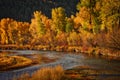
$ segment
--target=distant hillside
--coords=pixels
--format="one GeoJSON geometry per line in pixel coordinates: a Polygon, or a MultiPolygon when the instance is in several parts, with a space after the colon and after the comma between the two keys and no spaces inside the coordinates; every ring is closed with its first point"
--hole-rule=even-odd
{"type": "Polygon", "coordinates": [[[43,12],[46,16],[51,17],[51,9],[57,7],[61,6],[61,7],[65,8],[67,15],[68,16],[72,15],[70,14],[75,14],[76,10],[76,4],[80,1],[78,0],[0,0],[0,19],[10,17],[8,18],[12,18],[19,21],[30,21],[30,20],[32,17],[34,11],[38,10],[43,12]]]}

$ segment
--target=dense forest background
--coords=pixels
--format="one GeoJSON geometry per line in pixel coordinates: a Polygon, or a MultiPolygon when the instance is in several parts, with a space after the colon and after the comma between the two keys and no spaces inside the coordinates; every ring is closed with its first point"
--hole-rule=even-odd
{"type": "Polygon", "coordinates": [[[0,3],[0,8],[2,9],[0,13],[1,18],[6,17],[0,20],[0,44],[3,45],[8,45],[12,44],[20,46],[21,45],[26,46],[24,45],[29,45],[30,49],[31,47],[35,48],[35,46],[40,49],[44,47],[46,47],[50,50],[59,50],[64,51],[68,50],[69,51],[71,50],[79,52],[95,53],[100,54],[111,53],[115,53],[116,50],[116,54],[120,52],[120,1],[118,0],[80,0],[78,3],[78,0],[64,0],[66,1],[60,0],[41,0],[43,1],[38,0],[34,1],[35,0],[8,0],[10,1],[5,0],[1,0],[0,3]],[[30,21],[30,23],[28,22],[23,22],[26,21],[30,21]],[[78,10],[78,12],[75,11],[78,10]],[[5,18],[8,17],[10,18],[5,18]]]}
{"type": "Polygon", "coordinates": [[[46,16],[50,18],[51,16],[51,12],[52,8],[59,7],[61,7],[59,6],[63,7],[66,11],[67,16],[74,15],[75,15],[76,11],[76,6],[79,1],[80,0],[64,0],[66,1],[62,0],[0,0],[0,12],[1,10],[0,15],[0,19],[10,17],[8,18],[12,18],[19,21],[27,21],[31,22],[30,21],[33,16],[33,12],[36,11],[42,11],[46,16]]]}

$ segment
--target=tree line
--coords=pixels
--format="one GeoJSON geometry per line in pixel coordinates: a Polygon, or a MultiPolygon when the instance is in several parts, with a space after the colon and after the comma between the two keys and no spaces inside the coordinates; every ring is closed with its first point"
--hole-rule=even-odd
{"type": "Polygon", "coordinates": [[[116,50],[120,50],[120,25],[120,13],[119,15],[120,9],[120,4],[119,0],[80,0],[80,1],[77,5],[78,13],[77,11],[76,15],[72,15],[69,17],[67,17],[65,9],[61,7],[55,8],[52,9],[51,14],[51,18],[49,18],[46,16],[40,11],[35,11],[33,14],[34,17],[31,19],[31,23],[25,22],[19,22],[9,18],[1,19],[0,24],[0,44],[11,44],[28,45],[26,44],[33,45],[47,45],[51,47],[62,46],[81,46],[85,48],[90,47],[103,47],[112,49],[116,50]]]}

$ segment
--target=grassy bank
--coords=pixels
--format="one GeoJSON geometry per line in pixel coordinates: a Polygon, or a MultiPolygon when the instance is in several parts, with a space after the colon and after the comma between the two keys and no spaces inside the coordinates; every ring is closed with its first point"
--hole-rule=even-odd
{"type": "Polygon", "coordinates": [[[56,51],[65,52],[69,52],[82,53],[90,55],[99,56],[108,57],[112,59],[119,59],[120,57],[120,51],[119,50],[117,51],[112,50],[108,48],[94,47],[90,47],[84,46],[86,47],[78,46],[56,46],[42,45],[20,45],[22,46],[14,45],[4,45],[2,46],[1,44],[0,49],[4,50],[8,49],[6,50],[10,49],[11,50],[17,49],[15,50],[44,50],[48,51],[46,50],[51,51],[56,51]]]}
{"type": "Polygon", "coordinates": [[[57,66],[53,68],[49,67],[43,68],[39,70],[38,70],[31,75],[31,76],[27,73],[22,75],[18,78],[14,78],[14,80],[62,80],[62,79],[64,75],[64,71],[62,67],[61,66],[57,66]]]}
{"type": "Polygon", "coordinates": [[[0,54],[0,71],[3,71],[13,69],[20,68],[28,66],[32,64],[32,60],[22,56],[7,56],[3,54],[0,54]]]}
{"type": "Polygon", "coordinates": [[[22,55],[13,56],[15,55],[9,56],[9,54],[15,54],[17,53],[12,53],[2,52],[4,53],[0,53],[0,71],[12,70],[22,68],[29,66],[36,65],[37,64],[48,63],[53,62],[57,60],[57,58],[49,58],[45,56],[43,56],[39,54],[33,54],[35,53],[31,54],[28,54],[24,55],[20,54],[22,55]]]}

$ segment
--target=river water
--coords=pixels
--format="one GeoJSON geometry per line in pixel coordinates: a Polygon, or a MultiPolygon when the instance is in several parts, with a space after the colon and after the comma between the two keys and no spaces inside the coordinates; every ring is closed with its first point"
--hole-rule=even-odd
{"type": "MultiPolygon", "coordinates": [[[[13,53],[15,53],[11,55],[18,55],[39,54],[43,55],[49,58],[53,58],[51,59],[57,58],[57,60],[53,62],[49,63],[46,63],[38,65],[31,66],[20,69],[7,71],[3,72],[0,72],[0,80],[12,80],[13,77],[15,77],[19,76],[24,73],[28,73],[31,74],[35,71],[41,68],[46,67],[53,67],[57,65],[61,65],[65,70],[73,68],[79,66],[88,66],[92,68],[93,69],[98,69],[112,72],[112,73],[109,77],[113,76],[115,77],[119,77],[120,79],[120,61],[107,59],[98,57],[93,57],[87,56],[83,54],[79,53],[81,54],[74,54],[66,52],[62,52],[48,51],[43,51],[27,50],[4,50],[3,52],[3,49],[0,53],[4,52],[13,53]]],[[[103,76],[105,75],[100,75],[103,76]]]]}

